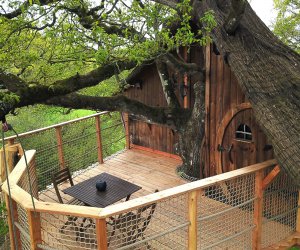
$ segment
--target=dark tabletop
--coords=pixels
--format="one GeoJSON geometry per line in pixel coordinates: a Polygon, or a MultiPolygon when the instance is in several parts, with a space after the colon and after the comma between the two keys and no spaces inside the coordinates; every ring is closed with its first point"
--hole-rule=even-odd
{"type": "Polygon", "coordinates": [[[77,184],[68,188],[63,190],[63,192],[83,202],[87,205],[97,207],[105,207],[114,203],[124,198],[141,189],[141,187],[131,183],[119,178],[106,173],[101,174],[93,177],[77,184]],[[106,181],[107,187],[105,191],[98,191],[96,188],[96,181],[106,181]]]}

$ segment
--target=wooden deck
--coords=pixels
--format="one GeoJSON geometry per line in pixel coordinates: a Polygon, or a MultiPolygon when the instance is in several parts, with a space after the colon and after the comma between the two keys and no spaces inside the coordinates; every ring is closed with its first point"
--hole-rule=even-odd
{"type": "MultiPolygon", "coordinates": [[[[77,183],[104,172],[108,173],[133,183],[142,187],[142,189],[131,196],[131,199],[147,195],[154,192],[154,189],[163,190],[186,183],[187,182],[177,176],[175,171],[177,166],[181,164],[180,160],[149,152],[137,149],[132,149],[123,151],[107,159],[103,164],[99,164],[96,166],[85,171],[75,173],[74,182],[77,183]]],[[[44,191],[38,196],[41,201],[58,202],[57,197],[53,188],[51,188],[44,191]]],[[[62,194],[65,202],[72,197],[62,194]]]]}

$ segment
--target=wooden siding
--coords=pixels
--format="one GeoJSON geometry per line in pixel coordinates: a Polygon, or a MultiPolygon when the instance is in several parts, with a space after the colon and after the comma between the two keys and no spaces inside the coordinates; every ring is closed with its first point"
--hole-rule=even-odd
{"type": "MultiPolygon", "coordinates": [[[[210,57],[210,63],[206,65],[208,79],[205,86],[209,86],[209,92],[206,98],[206,108],[207,112],[206,141],[203,148],[203,154],[207,155],[205,157],[204,178],[213,175],[267,160],[273,158],[273,151],[264,134],[256,123],[252,109],[248,109],[250,104],[240,88],[237,80],[227,64],[223,62],[223,57],[216,54],[211,48],[210,57]],[[245,124],[251,128],[252,136],[252,141],[243,141],[235,140],[236,130],[240,124],[245,124]],[[219,152],[220,147],[223,147],[223,151],[219,152]],[[245,108],[245,110],[238,110],[241,108],[245,108]],[[234,118],[229,116],[234,114],[234,118]],[[233,111],[237,111],[236,115],[233,111]],[[218,134],[221,130],[222,134],[218,134]]],[[[178,141],[178,136],[169,127],[146,123],[130,117],[130,137],[133,144],[173,154],[176,154],[176,144],[178,141]]],[[[144,103],[151,106],[162,107],[167,105],[155,64],[144,66],[144,68],[131,80],[130,84],[134,85],[135,82],[142,81],[142,88],[132,87],[125,92],[126,96],[144,103]]],[[[184,57],[184,49],[181,48],[180,52],[187,61],[202,64],[203,60],[201,56],[201,48],[195,46],[190,49],[189,53],[184,57]]],[[[194,100],[193,83],[199,80],[197,74],[185,80],[188,87],[186,90],[187,94],[187,107],[193,107],[194,100]]],[[[169,72],[170,76],[175,80],[176,94],[183,108],[184,101],[180,94],[180,85],[184,83],[184,76],[169,72]]]]}
{"type": "MultiPolygon", "coordinates": [[[[178,141],[178,136],[173,130],[166,126],[161,126],[140,121],[131,117],[130,121],[130,137],[133,144],[165,152],[172,154],[176,154],[176,144],[178,141]]],[[[164,94],[162,88],[159,76],[157,72],[155,64],[144,66],[140,73],[135,76],[130,83],[133,86],[125,92],[126,96],[135,100],[137,100],[151,106],[158,107],[163,107],[167,106],[164,94]],[[135,82],[139,82],[142,81],[142,88],[134,87],[135,82]]],[[[169,74],[174,79],[175,89],[175,93],[182,107],[184,107],[184,99],[180,93],[180,89],[184,83],[184,75],[175,73],[170,71],[169,74]]],[[[187,77],[187,87],[186,91],[187,97],[187,107],[193,107],[194,99],[193,83],[199,80],[199,76],[195,75],[192,77],[187,77]]],[[[202,60],[200,51],[198,46],[193,46],[186,56],[188,62],[194,62],[198,63],[202,60]]],[[[183,57],[184,57],[185,50],[181,47],[180,52],[183,57]]]]}
{"type": "Polygon", "coordinates": [[[241,111],[234,116],[228,122],[223,120],[229,114],[241,104],[247,104],[248,101],[241,89],[235,76],[223,59],[222,55],[216,55],[212,50],[210,55],[211,59],[209,67],[210,68],[209,81],[210,90],[209,97],[209,105],[207,109],[209,113],[208,122],[209,129],[208,142],[206,142],[210,156],[206,163],[207,168],[206,175],[211,176],[218,173],[218,168],[225,172],[256,163],[262,162],[273,158],[273,151],[268,143],[267,138],[256,123],[252,109],[246,109],[241,111]],[[240,124],[246,124],[251,128],[252,136],[252,141],[235,140],[236,135],[235,132],[240,124]],[[217,141],[219,136],[218,132],[221,126],[225,126],[224,131],[224,137],[220,145],[225,149],[221,153],[218,149],[218,145],[217,141]],[[221,157],[222,166],[218,166],[218,157],[221,157]],[[230,150],[231,145],[232,149],[230,150]]]}

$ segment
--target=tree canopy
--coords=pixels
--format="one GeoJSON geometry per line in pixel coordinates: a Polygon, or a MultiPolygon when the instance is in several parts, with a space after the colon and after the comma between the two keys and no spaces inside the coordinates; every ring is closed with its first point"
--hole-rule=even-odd
{"type": "Polygon", "coordinates": [[[274,35],[255,14],[246,0],[204,0],[200,1],[188,0],[135,0],[131,1],[115,0],[102,1],[84,0],[0,0],[0,83],[3,89],[1,96],[1,117],[16,107],[39,103],[53,104],[73,108],[82,108],[116,110],[133,113],[156,123],[167,124],[179,132],[180,142],[180,154],[187,169],[198,169],[200,146],[204,132],[204,78],[203,65],[186,63],[177,52],[180,46],[188,46],[194,43],[205,45],[212,39],[220,52],[226,59],[252,105],[259,124],[272,142],[278,162],[300,184],[300,127],[299,123],[300,111],[300,56],[277,39],[274,35]],[[105,97],[88,96],[76,93],[79,89],[96,85],[103,80],[115,75],[118,80],[118,73],[150,60],[155,62],[162,84],[168,107],[151,107],[123,96],[105,97]],[[168,67],[184,71],[188,74],[197,75],[198,79],[195,85],[195,104],[193,110],[183,110],[176,99],[172,82],[168,74],[168,67]]]}
{"type": "Polygon", "coordinates": [[[287,44],[294,49],[299,53],[300,51],[300,2],[297,0],[274,0],[274,4],[276,9],[278,13],[274,27],[274,32],[283,42],[287,44]]]}

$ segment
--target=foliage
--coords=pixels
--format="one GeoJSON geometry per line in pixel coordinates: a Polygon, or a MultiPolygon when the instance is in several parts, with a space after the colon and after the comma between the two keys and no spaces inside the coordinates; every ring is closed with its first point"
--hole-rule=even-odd
{"type": "Polygon", "coordinates": [[[8,232],[8,228],[6,216],[6,207],[4,202],[3,204],[0,200],[0,236],[3,236],[7,234],[8,232]]]}
{"type": "MultiPolygon", "coordinates": [[[[139,62],[157,57],[182,45],[187,46],[193,43],[199,43],[204,44],[210,40],[209,33],[215,26],[213,12],[207,12],[201,20],[203,29],[193,30],[190,24],[192,8],[189,0],[184,0],[178,4],[175,10],[166,6],[146,0],[141,7],[138,1],[128,2],[128,6],[119,2],[115,7],[108,0],[106,8],[111,9],[110,13],[99,11],[95,14],[99,19],[87,14],[82,17],[74,15],[69,10],[73,8],[84,13],[96,5],[93,1],[79,1],[69,0],[59,2],[52,6],[42,6],[36,1],[18,18],[10,20],[0,16],[0,63],[2,68],[7,71],[18,75],[27,81],[48,84],[54,81],[74,75],[85,73],[98,66],[113,63],[117,61],[128,59],[139,62]],[[121,27],[122,31],[111,32],[98,22],[106,23],[113,27],[115,26],[121,27]],[[55,15],[56,21],[53,26],[49,25],[53,20],[55,15]],[[177,29],[173,28],[175,22],[177,29]],[[81,27],[85,24],[88,28],[81,27]],[[44,24],[45,28],[41,29],[44,24]]],[[[9,6],[11,10],[21,5],[22,1],[12,1],[2,0],[3,6],[9,6]]]]}
{"type": "Polygon", "coordinates": [[[274,33],[285,43],[291,47],[299,53],[300,53],[300,0],[274,0],[275,7],[278,11],[276,22],[274,28],[274,33]]]}

